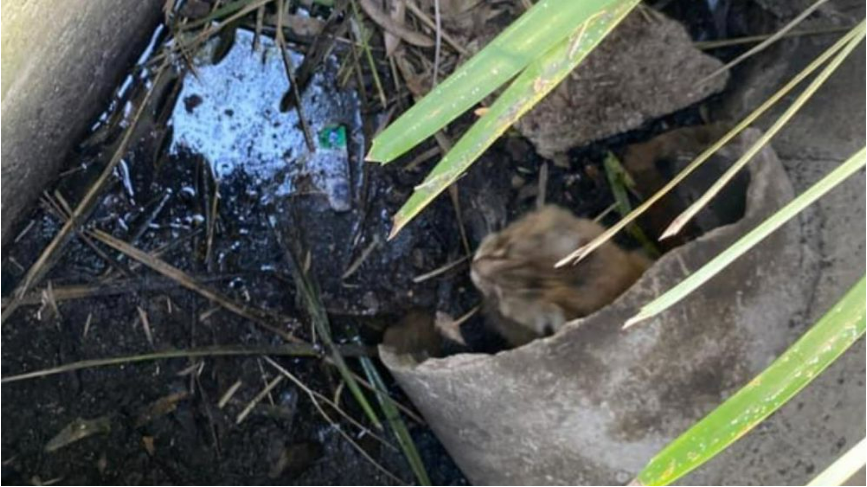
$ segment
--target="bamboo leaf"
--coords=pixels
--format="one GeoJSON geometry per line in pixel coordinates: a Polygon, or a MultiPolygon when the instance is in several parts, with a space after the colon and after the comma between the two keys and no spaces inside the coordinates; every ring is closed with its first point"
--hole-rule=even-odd
{"type": "Polygon", "coordinates": [[[629,214],[589,243],[570,254],[557,263],[558,267],[578,262],[607,241],[624,228],[639,217],[711,157],[722,147],[734,138],[790,92],[815,71],[847,45],[857,33],[857,27],[851,30],[833,45],[827,49],[795,76],[784,86],[746,117],[742,120],[717,142],[707,149],[663,187],[629,214]]]}
{"type": "Polygon", "coordinates": [[[667,485],[711,459],[744,435],[797,394],[865,333],[865,279],[863,278],[792,346],[763,372],[729,399],[667,446],[646,465],[636,478],[638,485],[667,485]]]}
{"type": "Polygon", "coordinates": [[[697,271],[668,291],[643,307],[638,314],[627,321],[623,328],[627,328],[638,322],[650,318],[674,305],[721,271],[736,259],[748,251],[766,237],[815,201],[853,174],[865,166],[865,149],[863,148],[818,182],[744,236],[697,271]]]}
{"type": "Polygon", "coordinates": [[[526,112],[534,106],[579,64],[636,4],[639,0],[618,0],[607,9],[599,12],[576,29],[569,38],[564,39],[551,50],[529,65],[476,123],[466,133],[434,168],[422,184],[415,188],[414,193],[394,217],[394,224],[389,238],[393,237],[438,195],[459,178],[468,167],[503,133],[526,112]]]}
{"type": "Polygon", "coordinates": [[[695,202],[675,219],[663,233],[660,240],[676,234],[732,180],[736,175],[791,119],[839,67],[847,57],[861,42],[865,36],[865,22],[863,21],[854,29],[858,33],[849,42],[808,86],[761,137],[695,202]]]}
{"type": "Polygon", "coordinates": [[[507,28],[484,48],[374,139],[367,160],[388,163],[408,151],[469,109],[502,85],[539,57],[539,53],[547,52],[575,32],[578,27],[605,9],[623,3],[623,0],[589,0],[575,1],[541,0],[507,28]]]}

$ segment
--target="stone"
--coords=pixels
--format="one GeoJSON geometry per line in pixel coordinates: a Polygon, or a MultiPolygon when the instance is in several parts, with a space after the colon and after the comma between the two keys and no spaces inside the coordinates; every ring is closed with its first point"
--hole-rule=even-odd
{"type": "Polygon", "coordinates": [[[649,15],[636,10],[625,18],[569,76],[516,124],[517,129],[532,142],[540,156],[556,159],[572,148],[641,127],[646,122],[689,106],[723,89],[727,80],[727,74],[717,76],[704,83],[698,83],[723,64],[693,47],[692,41],[682,24],[656,13],[649,15]]]}

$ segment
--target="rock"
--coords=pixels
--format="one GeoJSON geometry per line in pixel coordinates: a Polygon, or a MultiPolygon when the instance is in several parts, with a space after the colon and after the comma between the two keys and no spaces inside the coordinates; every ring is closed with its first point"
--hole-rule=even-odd
{"type": "MultiPolygon", "coordinates": [[[[586,318],[570,324],[555,335],[497,355],[463,354],[417,363],[410,354],[398,355],[386,347],[379,348],[382,359],[472,484],[598,484],[603,485],[628,483],[657,451],[747,382],[792,342],[789,326],[793,317],[804,310],[818,268],[801,247],[800,220],[788,223],[668,312],[624,332],[620,326],[644,304],[683,279],[789,201],[794,193],[788,178],[772,150],[766,146],[751,163],[745,216],[736,223],[719,227],[663,256],[634,286],[611,305],[586,318]]],[[[729,150],[740,154],[761,135],[757,130],[749,130],[730,145],[729,150]]],[[[718,484],[739,464],[728,463],[718,475],[702,477],[702,483],[718,484]]]]}
{"type": "Polygon", "coordinates": [[[539,154],[547,158],[556,158],[571,148],[637,128],[648,121],[689,106],[724,88],[728,76],[721,75],[701,85],[697,83],[722,65],[718,60],[703,53],[692,46],[692,41],[682,24],[656,13],[650,18],[636,10],[628,16],[587,58],[574,72],[516,124],[517,129],[531,140],[539,154]]]}

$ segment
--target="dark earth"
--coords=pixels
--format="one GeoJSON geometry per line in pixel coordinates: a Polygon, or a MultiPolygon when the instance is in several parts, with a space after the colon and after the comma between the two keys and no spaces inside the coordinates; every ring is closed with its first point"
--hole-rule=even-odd
{"type": "MultiPolygon", "coordinates": [[[[350,148],[352,203],[350,211],[332,212],[322,194],[300,194],[263,200],[261,182],[240,171],[216,181],[207,161],[197,153],[168,151],[171,129],[165,123],[176,102],[193,111],[201,100],[177,98],[176,82],[156,83],[155,94],[125,156],[85,227],[103,230],[185,272],[200,284],[259,311],[282,329],[308,342],[320,344],[295,284],[292,251],[318,287],[336,343],[377,345],[385,329],[413,309],[440,310],[458,318],[480,302],[463,263],[430,279],[415,283],[414,278],[466,257],[485,235],[536,205],[539,175],[544,162],[518,133],[508,133],[489,150],[457,185],[463,232],[450,196],[440,197],[394,240],[386,241],[393,215],[438,159],[430,156],[408,170],[406,165],[435,145],[431,142],[387,166],[361,163],[362,154],[350,148]],[[211,206],[217,189],[220,200],[214,215],[211,206]]],[[[280,373],[258,354],[244,356],[177,358],[87,368],[3,385],[3,484],[385,484],[416,481],[389,427],[375,434],[363,431],[324,405],[334,424],[324,418],[302,387],[284,379],[239,422],[242,411],[280,373]],[[85,420],[90,434],[55,448],[60,432],[85,420]],[[222,408],[217,403],[236,382],[242,384],[222,408]],[[395,476],[383,474],[365,455],[395,476]],[[341,432],[352,438],[360,450],[347,443],[341,432]]],[[[64,202],[74,208],[110,158],[129,119],[123,112],[127,99],[115,99],[107,117],[68,159],[68,167],[25,221],[3,253],[2,377],[85,360],[208,347],[278,348],[285,342],[276,334],[122,255],[84,232],[73,236],[49,271],[10,316],[6,314],[20,280],[60,228],[64,202]]],[[[569,168],[547,163],[546,201],[569,207],[578,216],[595,218],[614,202],[601,163],[606,154],[675,127],[704,123],[698,105],[628,133],[571,152],[569,168]]],[[[373,428],[334,368],[319,357],[270,356],[306,386],[337,402],[348,415],[373,428]]],[[[695,39],[731,38],[746,31],[737,1],[725,20],[711,15],[703,1],[664,2],[667,14],[687,23],[695,39]]],[[[467,484],[461,473],[424,423],[403,415],[433,484],[467,484]]],[[[483,331],[481,318],[475,316],[466,324],[468,346],[476,352],[496,352],[503,344],[483,331]]],[[[377,112],[364,106],[361,113],[367,141],[376,127],[377,112]]],[[[412,410],[412,406],[380,367],[393,400],[412,410]]],[[[140,76],[126,98],[139,101],[146,90],[146,79],[140,76]]],[[[463,131],[473,117],[466,117],[451,127],[452,138],[463,131]]],[[[365,378],[357,359],[347,358],[353,371],[365,378]]],[[[726,59],[740,51],[722,50],[712,53],[726,59]]],[[[625,236],[622,245],[637,246],[625,236]]],[[[612,213],[603,222],[616,221],[612,213]]]]}

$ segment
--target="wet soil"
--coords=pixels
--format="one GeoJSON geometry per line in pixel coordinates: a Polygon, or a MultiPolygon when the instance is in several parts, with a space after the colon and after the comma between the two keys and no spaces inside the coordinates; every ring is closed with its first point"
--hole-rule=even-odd
{"type": "MultiPolygon", "coordinates": [[[[594,218],[613,202],[601,164],[605,154],[674,127],[702,123],[699,106],[653,122],[637,131],[572,151],[568,168],[541,161],[528,142],[512,132],[496,143],[458,183],[458,206],[447,195],[439,198],[397,237],[387,242],[392,216],[436,161],[436,157],[406,166],[435,145],[428,143],[388,166],[362,164],[359,145],[347,144],[349,210],[334,211],[334,198],[315,185],[297,184],[292,192],[279,189],[287,176],[298,184],[305,176],[221,169],[191,147],[172,144],[175,125],[166,123],[173,111],[195,112],[204,100],[181,95],[173,82],[158,85],[159,95],[88,223],[150,253],[235,301],[262,310],[289,333],[318,344],[297,291],[287,250],[294,250],[319,288],[337,343],[377,345],[385,328],[413,309],[438,310],[460,317],[480,302],[463,264],[428,280],[418,277],[466,257],[484,236],[537,204],[541,167],[548,166],[545,200],[569,207],[576,215],[594,218]]],[[[396,484],[364,457],[368,455],[407,484],[414,477],[388,430],[380,441],[343,420],[327,422],[301,388],[283,380],[239,423],[241,412],[279,373],[256,355],[236,357],[179,358],[91,368],[3,385],[3,484],[37,484],[53,480],[66,484],[396,484]],[[50,452],[45,447],[69,425],[80,419],[101,421],[109,427],[50,452]],[[223,408],[217,405],[222,396],[239,381],[241,385],[223,408]],[[341,429],[358,442],[363,454],[342,438],[341,429]]],[[[77,234],[25,303],[2,323],[2,377],[88,359],[130,356],[156,351],[218,346],[275,347],[283,339],[84,235],[77,234]],[[89,287],[88,296],[66,296],[71,285],[89,287]]],[[[113,103],[113,109],[69,161],[69,168],[21,226],[15,239],[3,252],[2,287],[5,307],[25,273],[63,224],[52,205],[76,205],[94,181],[118,143],[131,109],[125,103],[139,99],[153,78],[152,70],[113,103]]],[[[355,419],[364,417],[334,368],[317,357],[273,357],[308,387],[336,400],[355,419]]],[[[466,484],[464,477],[427,427],[406,416],[410,431],[434,484],[466,484]]],[[[504,345],[485,331],[478,316],[466,324],[468,345],[475,351],[496,351],[504,345]]],[[[376,114],[361,107],[361,138],[372,132],[376,114]]],[[[388,382],[394,400],[413,408],[395,384],[388,382]]],[[[460,134],[471,118],[454,123],[452,134],[460,134]]],[[[706,20],[707,13],[687,13],[706,20]]]]}

